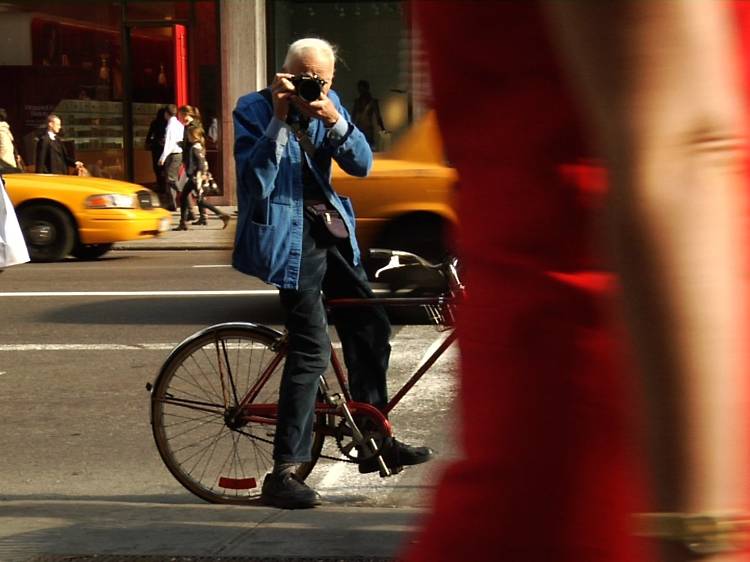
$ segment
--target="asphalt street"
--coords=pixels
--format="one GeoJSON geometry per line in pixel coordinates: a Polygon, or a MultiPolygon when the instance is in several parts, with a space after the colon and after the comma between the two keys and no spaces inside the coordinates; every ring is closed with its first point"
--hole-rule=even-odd
{"type": "MultiPolygon", "coordinates": [[[[152,381],[170,350],[186,336],[212,323],[241,320],[279,326],[281,319],[275,290],[230,268],[228,250],[178,251],[114,251],[103,259],[90,262],[72,260],[48,264],[29,264],[9,269],[0,275],[0,451],[0,560],[26,560],[23,556],[53,551],[78,552],[70,543],[73,526],[60,522],[65,506],[75,506],[84,520],[96,521],[102,504],[123,512],[111,521],[113,537],[128,524],[143,528],[155,512],[166,514],[179,507],[181,520],[195,516],[212,531],[205,509],[212,508],[183,489],[164,468],[153,443],[148,416],[149,396],[144,384],[152,381]],[[32,543],[40,519],[48,520],[43,547],[32,543]]],[[[356,466],[322,460],[307,481],[323,495],[324,511],[365,517],[384,509],[398,525],[408,524],[429,502],[435,479],[446,461],[456,457],[454,404],[457,350],[451,349],[393,411],[391,418],[399,440],[432,445],[440,454],[439,459],[387,479],[357,473],[356,466]]],[[[437,333],[430,325],[394,326],[393,353],[389,384],[392,392],[406,380],[437,333]]],[[[274,517],[266,511],[248,515],[247,508],[221,508],[225,518],[274,517]]],[[[394,555],[400,534],[378,551],[361,554],[394,555]]],[[[163,550],[172,554],[206,554],[202,552],[183,552],[173,545],[163,550]]],[[[343,550],[331,544],[328,550],[317,550],[319,556],[343,550]]],[[[278,553],[270,545],[257,554],[278,553]]]]}

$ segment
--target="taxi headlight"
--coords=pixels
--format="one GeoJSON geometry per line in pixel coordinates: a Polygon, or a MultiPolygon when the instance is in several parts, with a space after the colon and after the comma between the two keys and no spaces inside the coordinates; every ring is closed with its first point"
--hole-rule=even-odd
{"type": "Polygon", "coordinates": [[[121,194],[102,194],[100,195],[93,195],[87,198],[85,204],[87,208],[103,209],[104,208],[135,208],[135,199],[133,196],[121,194]]]}

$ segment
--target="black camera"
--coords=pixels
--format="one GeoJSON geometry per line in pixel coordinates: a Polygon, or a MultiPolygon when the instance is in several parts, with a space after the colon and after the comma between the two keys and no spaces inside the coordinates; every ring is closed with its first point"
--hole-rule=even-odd
{"type": "Polygon", "coordinates": [[[326,81],[316,76],[301,74],[291,78],[291,82],[294,86],[296,95],[308,102],[312,102],[318,100],[322,93],[322,89],[326,82],[326,81]]]}

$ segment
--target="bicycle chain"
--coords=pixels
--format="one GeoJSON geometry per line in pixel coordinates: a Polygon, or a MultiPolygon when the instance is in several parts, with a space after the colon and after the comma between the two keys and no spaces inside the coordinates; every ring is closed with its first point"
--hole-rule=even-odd
{"type": "MultiPolygon", "coordinates": [[[[353,464],[358,464],[357,460],[351,460],[347,458],[343,457],[335,457],[321,453],[320,453],[318,457],[319,458],[353,464]]],[[[242,435],[254,440],[263,442],[268,444],[273,445],[273,441],[248,433],[239,429],[234,431],[236,431],[242,435]]]]}

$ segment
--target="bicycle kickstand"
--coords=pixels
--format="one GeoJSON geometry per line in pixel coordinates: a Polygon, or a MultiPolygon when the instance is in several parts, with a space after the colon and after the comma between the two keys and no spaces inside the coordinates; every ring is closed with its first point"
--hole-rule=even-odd
{"type": "Polygon", "coordinates": [[[387,477],[393,475],[383,458],[380,449],[375,441],[372,437],[366,439],[357,426],[343,396],[339,393],[331,394],[327,382],[322,375],[320,383],[327,401],[331,405],[340,409],[343,415],[352,429],[353,436],[355,443],[363,443],[377,459],[379,468],[379,473],[381,477],[387,477]]]}

